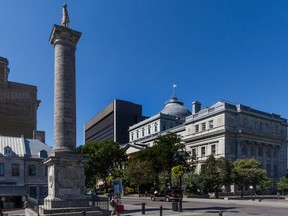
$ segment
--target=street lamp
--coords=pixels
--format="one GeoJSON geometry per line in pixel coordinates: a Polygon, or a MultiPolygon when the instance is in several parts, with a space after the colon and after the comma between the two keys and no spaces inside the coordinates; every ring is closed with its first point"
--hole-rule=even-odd
{"type": "MultiPolygon", "coordinates": [[[[185,165],[187,165],[186,161],[188,153],[184,150],[184,146],[180,146],[182,147],[173,155],[173,159],[177,162],[177,165],[183,165],[181,166],[185,167],[185,165]]],[[[182,196],[183,198],[182,193],[182,178],[183,172],[180,171],[179,174],[180,193],[179,196],[180,194],[179,201],[179,210],[177,211],[182,212],[182,196]]]]}

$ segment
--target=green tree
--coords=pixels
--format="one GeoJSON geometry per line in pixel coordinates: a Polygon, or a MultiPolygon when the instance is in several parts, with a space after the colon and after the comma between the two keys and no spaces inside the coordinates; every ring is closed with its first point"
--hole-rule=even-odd
{"type": "Polygon", "coordinates": [[[255,187],[261,180],[265,179],[266,175],[266,171],[265,170],[260,168],[260,162],[259,162],[255,159],[239,159],[235,161],[234,161],[233,165],[234,165],[232,172],[232,177],[235,184],[240,188],[241,192],[241,196],[243,199],[244,188],[250,186],[248,185],[252,185],[255,189],[255,187]]]}
{"type": "Polygon", "coordinates": [[[222,157],[218,159],[217,160],[217,165],[219,169],[219,179],[220,177],[221,184],[225,186],[225,188],[229,188],[229,190],[232,183],[233,183],[232,174],[233,167],[233,163],[230,159],[222,157]]]}
{"type": "Polygon", "coordinates": [[[168,187],[170,182],[169,183],[170,176],[170,172],[166,171],[163,171],[159,173],[158,176],[158,180],[157,184],[160,190],[161,190],[168,187]]]}
{"type": "Polygon", "coordinates": [[[205,188],[210,192],[215,192],[215,197],[218,198],[219,191],[222,185],[221,174],[219,165],[217,161],[213,155],[210,155],[204,163],[201,168],[200,175],[203,182],[205,188]]]}
{"type": "Polygon", "coordinates": [[[136,157],[140,159],[141,160],[146,160],[151,161],[156,172],[167,171],[171,171],[173,164],[173,156],[177,151],[180,147],[180,143],[181,139],[177,134],[173,133],[168,133],[168,134],[161,136],[160,136],[154,141],[154,145],[151,147],[145,149],[137,153],[136,157]]]}
{"type": "Polygon", "coordinates": [[[138,189],[138,194],[140,198],[140,186],[144,184],[151,183],[153,183],[156,174],[154,171],[150,162],[146,161],[132,160],[126,167],[124,170],[124,176],[125,180],[129,181],[132,185],[136,185],[138,189]]]}
{"type": "Polygon", "coordinates": [[[256,188],[261,190],[262,192],[263,197],[264,195],[264,193],[265,189],[269,189],[272,188],[273,184],[273,182],[268,177],[264,177],[266,178],[261,179],[258,183],[256,187],[256,188]]]}
{"type": "Polygon", "coordinates": [[[200,175],[196,173],[190,172],[189,173],[185,173],[183,177],[184,183],[184,191],[191,193],[199,193],[199,192],[203,191],[203,183],[200,175]]]}
{"type": "MultiPolygon", "coordinates": [[[[173,166],[174,160],[173,156],[181,146],[180,144],[181,140],[181,139],[177,134],[173,133],[168,133],[168,134],[161,136],[158,137],[155,141],[153,146],[136,153],[136,158],[142,161],[146,160],[151,162],[153,168],[156,173],[161,173],[162,171],[166,171],[170,173],[169,175],[169,179],[170,185],[171,187],[171,170],[173,166]]],[[[159,183],[159,179],[155,179],[155,182],[159,183]]]]}
{"type": "Polygon", "coordinates": [[[276,186],[278,187],[276,188],[282,192],[282,195],[284,195],[284,192],[288,190],[288,178],[286,176],[282,176],[276,186]]]}
{"type": "Polygon", "coordinates": [[[101,180],[104,182],[106,191],[107,193],[110,183],[108,176],[115,177],[119,174],[118,168],[122,166],[120,165],[127,160],[127,156],[126,156],[124,151],[120,148],[119,144],[112,141],[91,141],[83,145],[78,148],[78,149],[84,156],[88,161],[85,165],[86,187],[94,187],[97,180],[101,180]]]}

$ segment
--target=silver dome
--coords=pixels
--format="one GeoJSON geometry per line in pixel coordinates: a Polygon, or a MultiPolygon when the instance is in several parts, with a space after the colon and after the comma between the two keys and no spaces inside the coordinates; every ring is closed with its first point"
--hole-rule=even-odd
{"type": "Polygon", "coordinates": [[[181,118],[185,117],[192,114],[191,113],[186,107],[185,107],[183,102],[176,97],[174,97],[176,96],[172,97],[167,101],[166,102],[164,107],[161,113],[175,116],[181,118]]]}

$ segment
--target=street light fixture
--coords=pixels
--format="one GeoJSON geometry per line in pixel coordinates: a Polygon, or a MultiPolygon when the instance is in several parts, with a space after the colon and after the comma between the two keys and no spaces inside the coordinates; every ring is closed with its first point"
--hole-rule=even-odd
{"type": "MultiPolygon", "coordinates": [[[[185,149],[184,150],[185,145],[181,145],[180,149],[173,155],[173,159],[177,162],[177,165],[183,165],[185,167],[186,164],[187,166],[187,162],[186,162],[188,154],[185,149]]],[[[179,207],[178,211],[181,212],[182,212],[182,196],[183,198],[182,191],[182,175],[184,174],[180,174],[179,176],[180,192],[179,203],[179,207]]]]}

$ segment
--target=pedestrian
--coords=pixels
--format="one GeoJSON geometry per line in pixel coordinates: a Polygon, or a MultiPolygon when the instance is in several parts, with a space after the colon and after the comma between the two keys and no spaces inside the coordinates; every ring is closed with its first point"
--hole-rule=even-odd
{"type": "Polygon", "coordinates": [[[112,197],[110,201],[110,206],[112,207],[111,216],[114,215],[115,212],[117,216],[119,215],[118,211],[117,210],[118,203],[118,199],[116,195],[112,195],[112,197]]]}

